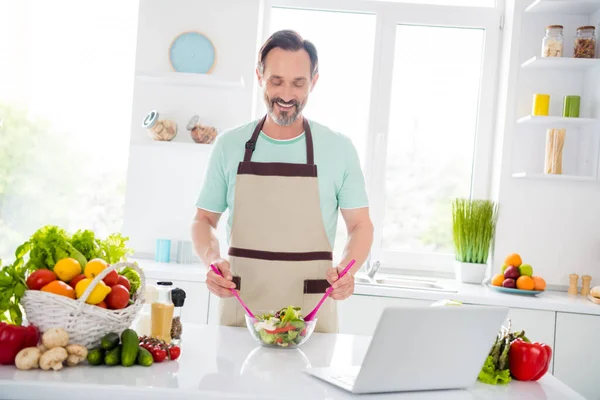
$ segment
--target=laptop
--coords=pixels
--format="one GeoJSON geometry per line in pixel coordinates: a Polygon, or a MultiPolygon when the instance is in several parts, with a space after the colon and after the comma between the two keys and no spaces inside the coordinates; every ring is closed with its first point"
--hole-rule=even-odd
{"type": "Polygon", "coordinates": [[[341,369],[334,367],[308,368],[306,373],[355,394],[439,390],[466,389],[474,384],[500,329],[508,314],[508,308],[488,306],[464,306],[429,307],[425,306],[411,307],[387,308],[383,311],[361,366],[357,366],[341,369]]]}

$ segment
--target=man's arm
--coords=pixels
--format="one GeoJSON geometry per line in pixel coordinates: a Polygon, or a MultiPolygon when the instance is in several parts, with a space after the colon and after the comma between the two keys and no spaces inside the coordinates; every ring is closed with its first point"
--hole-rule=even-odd
{"type": "Polygon", "coordinates": [[[332,299],[341,300],[346,299],[354,293],[354,275],[361,267],[368,257],[373,241],[373,232],[374,228],[369,215],[369,207],[354,209],[342,209],[341,212],[347,227],[348,238],[340,264],[336,269],[332,269],[328,274],[328,279],[333,285],[334,290],[331,295],[332,299]],[[338,280],[338,275],[348,264],[354,258],[356,262],[345,276],[338,280]]]}

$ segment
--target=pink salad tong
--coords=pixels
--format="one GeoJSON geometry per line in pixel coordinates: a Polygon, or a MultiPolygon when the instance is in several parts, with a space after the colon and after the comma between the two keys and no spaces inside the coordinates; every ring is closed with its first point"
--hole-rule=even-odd
{"type": "MultiPolygon", "coordinates": [[[[235,289],[233,288],[232,287],[231,291],[243,307],[247,313],[251,318],[255,318],[254,314],[253,314],[242,300],[235,289]]],[[[210,266],[215,273],[222,277],[223,277],[221,271],[212,264],[210,264],[210,266]]]]}
{"type": "MultiPolygon", "coordinates": [[[[320,307],[325,300],[330,295],[333,290],[333,286],[330,286],[315,308],[307,315],[305,316],[304,321],[310,321],[314,319],[320,307]]],[[[353,258],[350,262],[339,275],[338,280],[344,276],[348,271],[355,263],[355,261],[353,258]]]]}

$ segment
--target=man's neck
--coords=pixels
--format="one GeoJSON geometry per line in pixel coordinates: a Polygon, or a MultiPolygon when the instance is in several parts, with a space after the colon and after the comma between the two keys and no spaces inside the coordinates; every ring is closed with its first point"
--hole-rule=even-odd
{"type": "Polygon", "coordinates": [[[268,116],[263,126],[262,131],[268,136],[274,139],[279,140],[287,140],[292,139],[298,136],[304,132],[303,121],[303,117],[301,114],[291,125],[287,126],[283,126],[279,125],[272,120],[270,116],[268,116]]]}

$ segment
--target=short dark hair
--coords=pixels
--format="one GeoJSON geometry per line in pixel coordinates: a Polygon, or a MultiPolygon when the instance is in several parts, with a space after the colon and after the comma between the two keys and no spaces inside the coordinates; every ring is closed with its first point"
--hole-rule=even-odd
{"type": "Polygon", "coordinates": [[[265,60],[269,52],[275,48],[279,48],[290,51],[297,51],[303,49],[307,52],[310,58],[311,66],[311,78],[318,73],[318,56],[316,48],[312,42],[305,40],[296,32],[292,30],[281,30],[274,33],[268,38],[259,51],[258,68],[261,73],[264,72],[265,60]]]}

